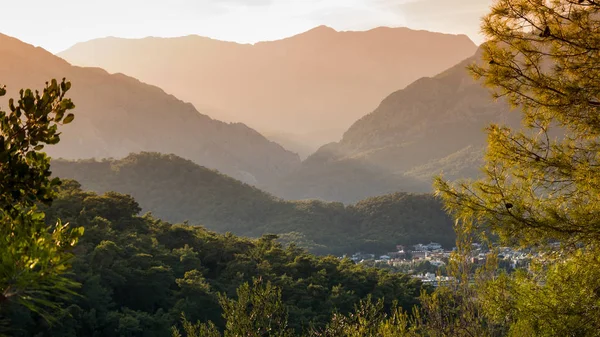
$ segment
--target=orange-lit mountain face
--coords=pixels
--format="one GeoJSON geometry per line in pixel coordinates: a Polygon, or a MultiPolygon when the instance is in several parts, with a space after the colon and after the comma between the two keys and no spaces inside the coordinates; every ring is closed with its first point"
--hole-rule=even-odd
{"type": "Polygon", "coordinates": [[[339,140],[344,130],[367,112],[372,111],[385,96],[424,76],[433,76],[472,55],[476,49],[475,44],[464,35],[452,35],[399,28],[379,28],[364,32],[338,32],[330,28],[322,26],[305,33],[282,40],[246,45],[198,37],[128,39],[106,38],[78,44],[58,55],[77,65],[101,67],[112,73],[120,72],[158,86],[184,100],[192,102],[198,108],[210,108],[211,116],[224,120],[242,122],[304,154],[327,142],[339,140]]]}
{"type": "MultiPolygon", "coordinates": [[[[145,84],[135,79],[121,74],[111,75],[102,69],[76,67],[40,48],[36,48],[13,38],[0,34],[0,83],[7,86],[8,94],[5,98],[16,97],[20,88],[42,89],[45,82],[53,78],[61,79],[65,77],[74,84],[68,95],[76,105],[74,122],[64,127],[61,142],[55,146],[49,146],[45,149],[52,157],[77,158],[90,158],[123,157],[131,152],[150,151],[173,153],[207,167],[212,168],[247,182],[259,184],[288,173],[299,165],[300,161],[297,155],[268,140],[254,130],[240,123],[230,124],[215,120],[197,111],[192,104],[185,103],[157,87],[145,84]]],[[[0,105],[6,109],[6,98],[0,105]]]]}

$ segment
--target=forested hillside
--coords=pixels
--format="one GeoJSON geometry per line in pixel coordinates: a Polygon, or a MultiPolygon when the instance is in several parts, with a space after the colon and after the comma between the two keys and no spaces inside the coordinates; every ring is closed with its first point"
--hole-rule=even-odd
{"type": "Polygon", "coordinates": [[[238,235],[256,237],[267,233],[284,234],[286,240],[296,241],[316,253],[344,254],[362,250],[385,253],[399,244],[415,244],[421,242],[438,241],[448,248],[453,246],[455,237],[451,221],[442,209],[440,202],[430,195],[418,195],[399,193],[372,198],[349,206],[339,203],[312,200],[288,201],[277,198],[256,188],[177,156],[152,153],[131,154],[122,160],[52,161],[52,169],[56,176],[77,180],[87,189],[101,193],[115,191],[132,195],[140,204],[143,209],[162,219],[174,222],[188,221],[192,224],[200,224],[209,229],[224,233],[229,231],[238,235]]]}
{"type": "Polygon", "coordinates": [[[104,336],[159,337],[170,336],[170,327],[179,323],[182,311],[191,320],[214,321],[221,329],[224,325],[217,295],[221,293],[233,298],[237,287],[259,276],[263,282],[270,282],[282,290],[282,298],[290,317],[290,326],[299,331],[310,326],[323,327],[330,319],[334,311],[346,313],[352,310],[354,304],[370,295],[374,298],[384,298],[387,306],[396,300],[407,310],[419,302],[417,298],[423,288],[419,282],[400,274],[391,274],[383,270],[367,269],[348,260],[339,260],[334,257],[316,257],[296,248],[283,248],[271,235],[255,240],[216,234],[199,227],[169,224],[149,215],[139,216],[140,208],[132,197],[114,193],[99,195],[81,190],[79,183],[66,180],[52,206],[43,208],[49,225],[59,218],[73,226],[84,226],[85,232],[76,248],[71,278],[81,283],[80,295],[63,302],[58,324],[48,328],[47,323],[15,304],[0,307],[0,317],[9,314],[10,326],[0,325],[11,336],[104,336]]]}

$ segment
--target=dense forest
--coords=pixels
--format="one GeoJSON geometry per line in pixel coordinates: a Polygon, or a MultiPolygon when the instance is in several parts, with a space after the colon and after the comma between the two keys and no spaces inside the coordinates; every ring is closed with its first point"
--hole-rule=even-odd
{"type": "Polygon", "coordinates": [[[339,203],[313,200],[293,201],[282,200],[244,183],[176,156],[153,153],[132,154],[122,160],[84,160],[76,161],[52,160],[52,171],[58,177],[78,180],[85,189],[101,193],[112,191],[131,195],[137,200],[144,211],[150,211],[156,217],[173,222],[188,221],[222,233],[231,232],[240,236],[258,237],[264,234],[280,234],[284,242],[293,242],[318,254],[342,254],[360,251],[383,253],[393,250],[397,244],[407,245],[435,241],[450,249],[454,244],[455,236],[450,218],[443,210],[441,202],[431,195],[399,193],[370,198],[349,206],[339,203]]]}
{"type": "Polygon", "coordinates": [[[265,236],[256,240],[240,238],[229,234],[221,235],[202,228],[181,224],[174,225],[157,219],[148,214],[139,217],[140,207],[131,197],[113,192],[100,195],[82,190],[76,181],[64,181],[51,207],[41,207],[49,225],[55,223],[58,218],[75,226],[82,226],[85,231],[74,251],[75,256],[70,277],[81,284],[78,294],[61,303],[60,323],[50,327],[38,315],[30,315],[24,307],[2,306],[2,316],[7,315],[11,326],[2,326],[12,336],[170,336],[170,327],[178,324],[182,311],[190,320],[213,321],[220,328],[224,327],[218,299],[219,293],[233,298],[239,286],[258,277],[281,290],[282,300],[289,313],[289,326],[298,331],[311,326],[316,328],[323,327],[330,319],[333,312],[348,313],[358,301],[370,295],[374,298],[385,298],[385,305],[389,308],[394,300],[407,310],[417,303],[423,285],[407,276],[360,266],[347,259],[340,260],[334,257],[315,257],[296,247],[284,247],[275,241],[275,236],[265,236]]]}
{"type": "MultiPolygon", "coordinates": [[[[445,270],[449,278],[437,277],[433,289],[404,274],[375,269],[343,258],[313,256],[293,243],[302,242],[318,252],[320,245],[348,241],[365,245],[386,242],[382,235],[414,238],[414,232],[434,233],[439,228],[414,221],[402,224],[397,220],[440,208],[422,206],[438,200],[431,196],[396,194],[366,200],[350,206],[314,201],[284,201],[177,157],[146,153],[115,161],[69,163],[85,182],[85,175],[108,193],[88,192],[78,181],[54,177],[44,147],[61,141],[59,128],[75,120],[74,104],[66,95],[72,84],[65,80],[48,82],[42,92],[21,89],[16,100],[10,99],[7,112],[0,110],[0,334],[22,337],[66,336],[277,337],[509,337],[600,336],[600,83],[600,3],[594,0],[497,0],[481,25],[488,40],[481,48],[481,62],[469,65],[469,72],[518,109],[523,122],[521,128],[492,124],[486,130],[488,138],[480,179],[450,182],[439,176],[433,181],[436,194],[454,220],[457,249],[450,254],[445,270]],[[218,217],[224,217],[218,234],[198,225],[168,223],[147,212],[151,207],[135,200],[136,193],[157,205],[185,205],[178,212],[195,210],[204,217],[198,222],[217,228],[218,217]],[[509,273],[504,267],[506,254],[513,254],[520,262],[509,273]],[[255,239],[240,238],[230,232],[237,228],[255,239]],[[135,191],[118,194],[119,184],[135,191]]],[[[0,87],[0,98],[8,92],[0,87]]]]}

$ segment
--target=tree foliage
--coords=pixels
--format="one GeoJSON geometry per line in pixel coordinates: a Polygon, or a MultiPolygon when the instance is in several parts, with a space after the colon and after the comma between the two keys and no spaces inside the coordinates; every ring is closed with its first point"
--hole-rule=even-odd
{"type": "MultiPolygon", "coordinates": [[[[53,188],[61,183],[58,178],[50,179],[50,160],[41,150],[48,144],[57,144],[61,138],[57,126],[70,123],[75,116],[68,111],[74,108],[73,102],[64,96],[70,88],[71,84],[64,80],[60,83],[53,79],[44,89],[42,93],[22,89],[17,103],[11,98],[8,103],[10,112],[0,111],[0,315],[7,310],[7,306],[22,305],[50,320],[54,317],[52,311],[59,307],[56,300],[71,295],[77,284],[64,276],[69,269],[70,251],[83,231],[81,228],[72,228],[58,221],[48,226],[44,220],[44,215],[35,208],[37,203],[49,204],[55,195],[53,188]]],[[[6,95],[6,90],[0,87],[0,97],[6,95]]]]}
{"type": "Polygon", "coordinates": [[[318,254],[349,254],[359,251],[378,253],[387,253],[399,244],[408,245],[432,241],[438,242],[449,248],[453,245],[455,238],[451,220],[443,210],[442,203],[431,195],[421,194],[396,193],[367,199],[352,205],[314,200],[290,201],[282,200],[260,190],[176,156],[153,153],[140,153],[118,160],[86,160],[71,162],[60,160],[53,160],[53,172],[59,177],[77,180],[87,189],[101,193],[113,191],[132,195],[145,210],[166,221],[179,222],[187,220],[192,224],[201,224],[209,229],[224,233],[229,231],[237,235],[255,237],[270,233],[281,235],[286,242],[294,242],[318,254]]]}
{"type": "Polygon", "coordinates": [[[479,181],[450,184],[438,178],[436,185],[448,208],[458,221],[458,231],[484,239],[489,235],[505,244],[520,247],[535,247],[540,251],[538,267],[510,276],[491,277],[479,293],[490,317],[510,327],[509,336],[597,336],[599,329],[597,312],[600,296],[594,276],[600,268],[597,258],[600,239],[600,165],[600,3],[588,0],[497,0],[484,20],[482,28],[488,39],[483,48],[483,61],[471,67],[472,74],[493,90],[493,97],[505,100],[520,111],[523,123],[520,130],[498,125],[488,127],[488,145],[484,168],[485,178],[479,181]]]}
{"type": "MultiPolygon", "coordinates": [[[[241,306],[230,301],[245,301],[262,293],[251,287],[246,289],[239,287],[260,277],[269,295],[280,294],[283,307],[277,305],[271,308],[286,310],[288,327],[299,332],[308,327],[322,328],[328,323],[333,312],[350,313],[357,302],[371,295],[374,300],[383,299],[387,311],[395,300],[406,311],[418,304],[420,293],[428,288],[408,276],[357,265],[350,260],[333,257],[317,257],[293,246],[283,247],[272,234],[254,240],[237,237],[229,233],[217,234],[200,227],[182,224],[169,224],[146,214],[138,217],[139,207],[131,197],[114,193],[99,195],[81,190],[80,185],[73,181],[64,181],[52,205],[43,209],[48,223],[52,223],[58,217],[76,226],[84,226],[85,232],[75,249],[71,279],[81,284],[78,297],[63,301],[62,306],[66,310],[60,318],[62,325],[49,328],[26,313],[14,313],[14,327],[24,331],[14,336],[171,336],[170,326],[179,324],[182,311],[191,322],[213,322],[218,331],[224,331],[229,321],[236,322],[238,328],[249,327],[240,316],[241,306]]],[[[260,322],[266,322],[262,316],[272,304],[265,302],[263,310],[258,307],[244,311],[260,322]]],[[[278,316],[278,326],[284,326],[285,316],[278,316]]]]}
{"type": "Polygon", "coordinates": [[[490,39],[483,47],[483,64],[472,66],[473,73],[494,90],[495,97],[504,97],[522,112],[523,130],[513,130],[495,124],[488,129],[489,145],[486,156],[485,179],[472,184],[464,183],[451,186],[438,179],[437,185],[450,208],[460,218],[471,218],[490,227],[505,240],[524,245],[545,244],[556,239],[564,243],[593,243],[599,240],[600,226],[598,222],[600,207],[598,164],[600,160],[600,84],[598,80],[600,52],[600,4],[587,1],[557,1],[502,0],[497,2],[484,21],[483,30],[490,39]]]}
{"type": "Polygon", "coordinates": [[[600,259],[597,253],[578,251],[568,258],[553,262],[549,265],[537,263],[528,271],[521,270],[511,276],[504,274],[485,283],[480,294],[481,306],[485,308],[491,320],[506,327],[509,331],[508,336],[597,336],[600,329],[600,317],[598,313],[600,306],[600,297],[598,293],[600,286],[600,259]]]}
{"type": "MultiPolygon", "coordinates": [[[[293,337],[293,332],[288,326],[287,310],[281,299],[281,291],[268,282],[264,284],[260,278],[255,278],[252,284],[244,283],[237,290],[237,298],[233,299],[223,295],[218,296],[226,324],[224,333],[225,337],[247,336],[252,337],[270,336],[275,337],[293,337]]],[[[183,315],[182,319],[183,329],[187,337],[218,337],[223,336],[212,322],[191,324],[183,315]]],[[[179,330],[173,326],[173,337],[181,337],[179,330]]]]}
{"type": "Polygon", "coordinates": [[[390,306],[385,305],[384,299],[375,300],[369,296],[355,304],[354,309],[347,313],[334,312],[329,322],[322,328],[305,328],[302,332],[286,329],[286,318],[287,312],[277,289],[268,284],[266,286],[256,281],[252,287],[245,283],[238,289],[238,299],[227,299],[221,302],[224,312],[223,316],[227,322],[224,334],[211,322],[206,323],[198,321],[195,325],[182,316],[183,335],[178,327],[172,327],[172,337],[194,337],[249,336],[332,337],[440,337],[503,336],[484,324],[482,316],[476,317],[478,313],[473,306],[480,303],[468,296],[473,295],[472,290],[457,297],[458,293],[445,286],[432,294],[424,293],[421,296],[423,307],[414,307],[410,312],[394,303],[390,306]]]}
{"type": "Polygon", "coordinates": [[[237,299],[230,299],[225,296],[220,296],[220,304],[224,311],[223,316],[226,322],[225,335],[227,337],[243,336],[254,337],[268,336],[277,337],[292,337],[292,331],[288,325],[287,311],[284,304],[281,300],[281,291],[268,282],[263,286],[260,279],[255,279],[252,287],[246,282],[237,289],[237,299]]]}

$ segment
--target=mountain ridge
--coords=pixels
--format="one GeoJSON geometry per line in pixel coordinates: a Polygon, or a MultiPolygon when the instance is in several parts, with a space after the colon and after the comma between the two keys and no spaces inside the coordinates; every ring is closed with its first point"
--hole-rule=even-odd
{"type": "Polygon", "coordinates": [[[325,27],[318,28],[284,39],[253,44],[241,44],[195,36],[171,38],[119,39],[99,39],[80,43],[58,54],[74,64],[89,66],[100,66],[112,73],[122,72],[152,84],[159,84],[164,90],[198,106],[207,105],[224,114],[213,117],[240,121],[261,132],[279,132],[303,135],[320,135],[305,138],[304,142],[316,150],[320,145],[340,139],[343,132],[367,111],[374,110],[383,97],[421,77],[435,75],[474,53],[477,47],[467,36],[416,31],[406,28],[383,28],[366,31],[351,31],[341,32],[325,27]]]}
{"type": "Polygon", "coordinates": [[[325,254],[342,254],[364,249],[383,253],[394,248],[396,244],[414,244],[428,240],[434,240],[451,247],[455,238],[450,219],[443,210],[441,202],[430,195],[399,193],[377,196],[352,205],[344,205],[338,202],[325,202],[317,200],[284,200],[255,187],[177,156],[145,152],[132,154],[120,160],[90,160],[68,161],[56,159],[51,162],[53,176],[79,181],[84,188],[100,193],[111,191],[132,195],[139,203],[143,210],[168,221],[177,222],[187,221],[222,233],[231,232],[237,235],[256,237],[266,234],[280,234],[288,239],[295,237],[312,246],[314,251],[325,254]],[[380,214],[396,214],[386,217],[380,214]]]}
{"type": "Polygon", "coordinates": [[[187,103],[157,87],[120,73],[111,74],[100,68],[90,68],[75,66],[41,48],[27,44],[6,35],[0,35],[0,79],[7,87],[7,97],[16,97],[20,88],[42,89],[45,82],[53,78],[66,78],[74,84],[68,95],[75,103],[75,122],[63,128],[62,140],[57,146],[48,147],[47,151],[52,156],[72,159],[95,157],[123,157],[132,152],[145,151],[173,152],[201,164],[221,171],[251,183],[261,183],[290,171],[301,163],[298,155],[285,150],[282,146],[271,141],[249,127],[240,123],[227,123],[219,121],[199,112],[191,103],[187,103]]]}
{"type": "Polygon", "coordinates": [[[102,40],[122,40],[129,41],[149,39],[153,39],[164,40],[182,38],[198,38],[227,43],[231,43],[243,46],[253,46],[259,44],[265,44],[290,39],[312,33],[321,32],[344,33],[364,33],[387,30],[405,30],[413,32],[435,33],[436,34],[465,38],[469,40],[475,44],[468,35],[425,30],[426,29],[417,29],[401,26],[394,27],[386,26],[379,26],[364,30],[339,30],[327,25],[320,25],[313,28],[285,37],[269,40],[261,40],[253,43],[245,42],[241,42],[230,40],[223,40],[199,34],[193,34],[173,36],[154,36],[150,35],[142,37],[129,38],[111,35],[78,42],[65,49],[53,54],[55,55],[59,55],[79,45],[102,40]]]}
{"type": "Polygon", "coordinates": [[[423,77],[402,89],[395,91],[382,100],[378,107],[355,122],[343,135],[341,141],[327,144],[306,159],[299,168],[267,189],[277,195],[292,199],[302,196],[349,202],[353,202],[369,196],[386,193],[393,189],[410,192],[430,192],[433,177],[443,173],[446,179],[475,178],[481,173],[476,169],[481,163],[486,142],[485,128],[491,123],[507,124],[519,128],[519,114],[513,112],[504,100],[494,101],[488,90],[468,74],[467,66],[479,60],[480,50],[474,55],[432,77],[423,77]],[[310,181],[305,178],[316,174],[321,177],[321,183],[315,190],[305,187],[310,181]],[[344,188],[348,193],[330,193],[331,190],[339,190],[344,177],[352,177],[344,188]],[[363,174],[357,174],[357,166],[373,168],[363,174]],[[385,177],[385,183],[377,185],[376,180],[385,177]],[[370,189],[360,188],[366,185],[374,188],[370,189]]]}

